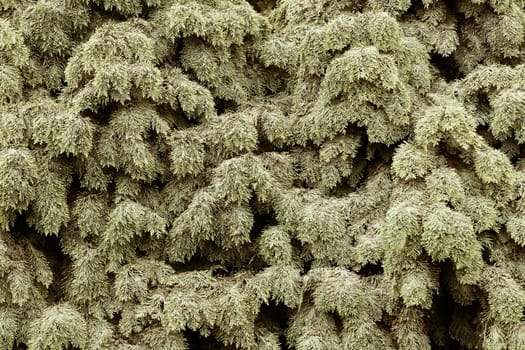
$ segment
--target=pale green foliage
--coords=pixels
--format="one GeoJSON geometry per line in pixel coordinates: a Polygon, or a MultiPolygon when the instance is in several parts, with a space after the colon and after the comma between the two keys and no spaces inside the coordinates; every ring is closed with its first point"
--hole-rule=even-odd
{"type": "Polygon", "coordinates": [[[221,0],[211,0],[200,3],[194,0],[179,0],[167,5],[167,10],[162,12],[162,17],[158,18],[160,26],[166,31],[167,36],[173,40],[179,37],[195,36],[204,39],[214,46],[229,46],[242,44],[244,37],[250,35],[257,35],[267,26],[266,19],[255,12],[247,2],[240,0],[227,1],[221,0]]]}
{"type": "Polygon", "coordinates": [[[98,159],[103,167],[113,167],[117,169],[121,169],[132,178],[136,180],[140,180],[151,181],[165,171],[165,166],[161,161],[153,145],[145,141],[149,132],[153,132],[157,134],[159,138],[167,139],[167,135],[170,128],[170,123],[160,116],[153,107],[146,104],[142,105],[125,107],[114,112],[108,125],[100,129],[100,135],[96,146],[98,155],[98,159]]]}
{"type": "Polygon", "coordinates": [[[89,300],[96,299],[105,296],[108,291],[108,286],[109,280],[104,270],[104,260],[102,255],[99,250],[92,248],[87,245],[80,245],[77,241],[70,245],[76,244],[70,249],[65,249],[72,258],[73,262],[72,267],[74,277],[71,281],[68,287],[68,296],[71,301],[84,302],[89,302],[89,300]]]}
{"type": "Polygon", "coordinates": [[[14,311],[9,309],[5,309],[0,312],[0,346],[6,349],[12,346],[16,338],[16,334],[18,326],[18,321],[13,312],[14,311]]]}
{"type": "Polygon", "coordinates": [[[163,350],[187,350],[188,346],[186,341],[182,334],[177,332],[170,332],[165,330],[160,327],[151,327],[144,331],[140,342],[143,348],[154,347],[152,348],[163,350]]]}
{"type": "Polygon", "coordinates": [[[481,253],[481,246],[477,240],[472,226],[472,222],[465,216],[460,213],[455,212],[444,205],[439,205],[429,208],[430,212],[423,221],[423,230],[421,239],[421,243],[433,260],[442,260],[449,258],[453,261],[457,269],[461,271],[460,280],[465,283],[474,283],[478,281],[483,263],[481,253]]]}
{"type": "Polygon", "coordinates": [[[172,151],[170,152],[171,166],[170,171],[176,176],[183,177],[187,175],[197,175],[204,170],[204,159],[205,155],[204,148],[204,143],[201,136],[195,133],[189,132],[181,132],[179,133],[174,133],[171,143],[172,151]]]}
{"type": "Polygon", "coordinates": [[[420,263],[411,270],[408,270],[401,279],[400,286],[400,294],[405,304],[410,307],[415,306],[420,306],[426,309],[430,309],[432,305],[432,298],[438,287],[438,275],[436,270],[433,271],[431,267],[427,264],[420,263]]]}
{"type": "MultiPolygon", "coordinates": [[[[195,253],[199,245],[206,240],[211,240],[225,248],[239,247],[244,243],[250,242],[250,233],[253,223],[253,215],[246,206],[254,194],[261,202],[275,201],[278,189],[275,177],[258,163],[261,159],[248,154],[222,162],[214,171],[214,178],[207,188],[197,191],[191,200],[187,196],[187,209],[176,218],[168,234],[169,238],[168,255],[172,261],[183,261],[195,253]]],[[[270,156],[266,161],[272,161],[270,156]]]]}
{"type": "Polygon", "coordinates": [[[303,136],[317,143],[344,132],[349,122],[366,127],[368,135],[372,141],[392,143],[406,136],[408,120],[407,113],[411,110],[413,95],[417,93],[412,87],[427,88],[431,78],[427,63],[421,60],[427,55],[421,46],[408,38],[402,38],[400,28],[392,16],[383,12],[366,12],[357,16],[337,15],[338,11],[323,2],[316,7],[311,3],[300,5],[290,2],[276,9],[276,17],[270,18],[276,21],[286,16],[284,32],[279,31],[259,48],[261,57],[267,65],[275,65],[297,76],[292,86],[295,99],[299,105],[311,101],[315,103],[310,113],[303,117],[299,109],[297,114],[301,135],[293,135],[297,143],[304,143],[303,136]],[[291,14],[305,16],[302,12],[308,13],[306,18],[313,23],[309,26],[295,23],[291,14]],[[315,17],[322,13],[324,22],[330,20],[326,25],[321,26],[315,17]],[[332,61],[333,53],[348,48],[343,54],[337,54],[332,61]],[[322,79],[320,86],[311,85],[317,81],[322,79]],[[409,73],[402,76],[398,72],[409,73]],[[324,5],[328,6],[320,12],[324,5]]]}
{"type": "Polygon", "coordinates": [[[26,119],[14,110],[14,108],[8,108],[4,109],[0,109],[1,116],[0,121],[1,124],[0,129],[0,146],[6,147],[7,146],[27,146],[30,132],[29,131],[29,124],[26,119]]]}
{"type": "Polygon", "coordinates": [[[214,106],[213,96],[211,94],[208,89],[189,79],[178,69],[167,69],[162,71],[164,82],[164,98],[165,102],[170,104],[173,109],[178,109],[180,107],[189,117],[198,118],[198,117],[207,118],[215,115],[216,113],[214,106]]]}
{"type": "Polygon", "coordinates": [[[370,287],[359,278],[357,274],[338,268],[332,269],[323,268],[319,269],[312,269],[307,276],[306,281],[306,290],[313,290],[312,297],[315,307],[318,311],[329,312],[335,312],[344,319],[353,319],[378,321],[381,317],[381,311],[380,300],[378,296],[371,292],[370,287]]]}
{"type": "Polygon", "coordinates": [[[75,155],[82,154],[87,156],[91,150],[94,130],[94,126],[88,119],[80,117],[68,111],[61,112],[54,111],[53,115],[41,115],[34,119],[33,127],[33,140],[38,143],[45,143],[50,153],[58,155],[62,153],[75,155]],[[67,125],[67,128],[62,128],[62,125],[67,125]]]}
{"type": "Polygon", "coordinates": [[[125,302],[137,298],[141,300],[145,298],[148,289],[148,285],[154,286],[160,283],[164,284],[173,273],[172,269],[168,266],[159,262],[142,259],[136,260],[131,264],[128,264],[118,270],[116,274],[115,283],[115,295],[120,301],[125,302]]]}
{"type": "Polygon", "coordinates": [[[416,349],[429,350],[431,349],[430,340],[426,334],[424,328],[423,312],[419,309],[415,307],[407,307],[409,306],[403,308],[394,321],[392,325],[395,338],[398,344],[398,349],[403,350],[416,349]]]}
{"type": "Polygon", "coordinates": [[[347,50],[344,55],[333,60],[328,67],[323,81],[320,86],[319,99],[308,121],[309,127],[316,131],[307,131],[316,142],[343,132],[350,121],[367,128],[369,138],[373,142],[392,143],[403,134],[402,127],[408,125],[408,118],[405,117],[411,105],[406,87],[399,79],[397,68],[394,59],[390,55],[382,54],[373,45],[360,48],[347,50]],[[379,125],[376,120],[366,117],[375,110],[385,124],[391,124],[396,132],[389,134],[384,125],[379,125]],[[332,100],[342,96],[347,97],[346,101],[339,104],[333,104],[332,100]],[[359,81],[359,91],[355,90],[359,81]],[[346,117],[341,118],[345,113],[349,113],[346,117]],[[324,114],[332,112],[333,116],[324,114]],[[337,111],[340,107],[344,111],[337,111]],[[330,111],[332,107],[334,111],[330,111]]]}
{"type": "Polygon", "coordinates": [[[181,54],[181,62],[184,68],[189,71],[193,71],[199,80],[212,91],[215,96],[227,100],[232,100],[238,103],[242,103],[247,101],[249,95],[263,95],[265,82],[260,80],[262,79],[259,65],[252,65],[247,61],[247,57],[246,49],[237,46],[227,47],[217,47],[208,45],[200,40],[191,37],[184,40],[184,48],[181,54]]]}
{"type": "Polygon", "coordinates": [[[463,187],[461,179],[454,169],[446,168],[440,168],[435,170],[425,178],[426,192],[430,201],[435,202],[449,202],[455,206],[461,205],[466,199],[465,191],[463,187]]]}
{"type": "Polygon", "coordinates": [[[291,243],[291,237],[283,228],[276,226],[278,227],[267,227],[261,234],[259,242],[259,254],[261,255],[265,262],[271,265],[281,265],[292,263],[293,254],[293,249],[291,243]]]}
{"type": "Polygon", "coordinates": [[[518,349],[520,345],[524,343],[524,333],[518,330],[522,323],[522,311],[525,305],[525,291],[512,278],[506,271],[494,267],[490,267],[485,270],[483,274],[484,283],[483,288],[488,295],[487,305],[488,309],[483,321],[485,327],[483,343],[485,349],[501,348],[518,349]]]}
{"type": "Polygon", "coordinates": [[[287,340],[289,344],[298,350],[325,350],[337,348],[341,348],[341,341],[337,334],[335,321],[332,315],[317,311],[313,306],[303,306],[292,318],[287,333],[287,340]]]}
{"type": "Polygon", "coordinates": [[[0,223],[7,229],[12,220],[10,214],[16,211],[26,210],[31,200],[33,200],[36,193],[35,187],[37,180],[37,168],[36,161],[31,151],[26,148],[5,148],[0,150],[0,223]]]}
{"type": "Polygon", "coordinates": [[[313,257],[322,261],[337,259],[336,244],[344,237],[346,229],[346,225],[344,217],[341,212],[340,205],[337,201],[330,202],[314,191],[309,192],[304,191],[290,191],[283,194],[277,205],[276,210],[278,218],[282,217],[286,228],[292,233],[293,237],[298,239],[301,243],[309,246],[313,257]]]}
{"type": "Polygon", "coordinates": [[[525,247],[525,219],[520,215],[518,216],[514,216],[510,218],[506,224],[506,227],[512,239],[518,244],[525,247]]]}
{"type": "Polygon", "coordinates": [[[50,1],[40,1],[27,7],[21,15],[23,22],[22,29],[24,36],[28,39],[28,43],[40,52],[52,56],[62,56],[70,54],[76,43],[72,36],[87,27],[90,19],[89,8],[82,5],[71,6],[68,1],[58,0],[52,0],[50,1]]]}
{"type": "Polygon", "coordinates": [[[160,28],[164,37],[173,42],[184,37],[184,48],[181,54],[181,62],[184,68],[193,71],[199,80],[212,90],[219,97],[239,102],[246,101],[248,94],[263,92],[263,86],[264,82],[260,82],[259,69],[247,61],[247,50],[243,44],[247,37],[259,38],[267,29],[268,23],[266,18],[255,12],[247,2],[240,0],[233,1],[215,0],[202,2],[190,0],[168,2],[161,11],[156,12],[152,17],[152,22],[160,28]]]}
{"type": "Polygon", "coordinates": [[[245,205],[228,205],[218,214],[216,226],[217,232],[215,240],[222,247],[227,250],[241,247],[243,244],[251,242],[250,233],[254,223],[254,216],[250,209],[245,205]]]}
{"type": "Polygon", "coordinates": [[[491,127],[493,132],[496,137],[503,138],[511,133],[512,129],[518,129],[517,139],[518,143],[523,143],[525,140],[521,129],[518,128],[517,122],[520,122],[525,114],[525,96],[523,91],[517,90],[505,89],[495,97],[492,104],[493,108],[493,113],[491,127]]]}
{"type": "Polygon", "coordinates": [[[164,203],[166,214],[166,216],[170,218],[170,221],[176,216],[185,211],[190,202],[198,184],[193,178],[188,176],[186,177],[171,181],[167,183],[162,192],[161,197],[164,203]]]}
{"type": "Polygon", "coordinates": [[[463,44],[458,47],[459,68],[466,71],[470,71],[479,63],[484,61],[493,62],[498,62],[501,57],[512,57],[519,54],[520,47],[524,40],[522,2],[506,1],[489,1],[490,7],[483,4],[480,6],[478,1],[473,1],[463,0],[459,2],[458,10],[465,14],[468,19],[464,25],[462,32],[476,31],[480,36],[466,36],[462,37],[463,44]],[[495,33],[502,33],[501,35],[493,34],[495,33]]]}
{"type": "Polygon", "coordinates": [[[84,109],[88,108],[93,110],[97,109],[97,104],[105,105],[113,101],[123,104],[131,99],[138,92],[140,96],[156,100],[160,99],[162,92],[162,78],[160,70],[154,65],[158,59],[155,50],[155,41],[144,33],[150,27],[145,21],[137,20],[131,20],[127,22],[105,24],[97,29],[87,42],[83,43],[69,60],[65,72],[65,79],[68,85],[68,90],[74,93],[74,101],[78,108],[84,109]]]}
{"type": "Polygon", "coordinates": [[[149,7],[160,6],[163,2],[160,0],[144,0],[146,1],[138,0],[126,1],[124,2],[116,0],[68,0],[73,8],[75,6],[86,5],[93,3],[102,7],[106,10],[112,10],[116,11],[121,14],[130,16],[137,15],[141,14],[144,8],[149,7]]]}
{"type": "Polygon", "coordinates": [[[253,321],[258,304],[245,290],[239,283],[243,276],[221,282],[204,272],[192,272],[176,275],[170,283],[172,290],[166,297],[164,311],[161,317],[162,323],[168,330],[179,331],[186,327],[196,330],[200,329],[204,334],[209,333],[216,326],[226,344],[236,343],[243,347],[253,347],[255,343],[253,331],[253,324],[249,320],[253,321]],[[227,304],[230,308],[224,309],[219,306],[227,304]]]}
{"type": "Polygon", "coordinates": [[[476,125],[476,121],[471,115],[467,114],[465,108],[452,99],[444,99],[440,98],[436,101],[440,104],[433,107],[427,108],[424,115],[417,122],[415,128],[415,139],[418,144],[425,145],[437,146],[440,141],[447,141],[456,144],[460,147],[466,149],[476,144],[478,141],[479,136],[475,135],[473,130],[476,125]]]}
{"type": "Polygon", "coordinates": [[[36,230],[45,234],[58,234],[60,227],[68,222],[70,217],[67,199],[68,188],[71,181],[70,167],[56,160],[49,160],[41,153],[37,153],[38,159],[37,163],[38,165],[38,180],[36,188],[36,195],[31,205],[30,215],[28,217],[28,223],[36,228],[36,230]]]}
{"type": "Polygon", "coordinates": [[[414,179],[425,176],[427,174],[436,166],[437,161],[436,156],[413,144],[409,143],[404,143],[397,149],[393,159],[392,169],[395,175],[401,179],[408,180],[414,179]]]}
{"type": "Polygon", "coordinates": [[[410,268],[414,266],[416,258],[421,254],[422,248],[421,243],[419,242],[421,234],[421,219],[422,209],[417,199],[422,196],[422,192],[408,193],[413,197],[409,200],[397,203],[391,206],[386,214],[384,222],[381,231],[381,239],[385,253],[385,272],[387,275],[404,268],[410,268]]]}
{"type": "Polygon", "coordinates": [[[103,230],[106,224],[108,214],[110,209],[107,196],[99,194],[87,194],[78,197],[73,204],[72,210],[72,214],[75,221],[75,225],[81,237],[85,238],[91,235],[100,236],[100,234],[103,230]]]}
{"type": "Polygon", "coordinates": [[[282,303],[290,308],[300,307],[303,300],[303,286],[304,282],[299,269],[293,266],[277,263],[256,274],[250,281],[249,288],[253,288],[253,292],[257,295],[259,299],[265,303],[268,303],[270,299],[282,303]]]}
{"type": "Polygon", "coordinates": [[[208,145],[212,152],[217,152],[216,158],[225,159],[248,152],[256,150],[258,145],[258,135],[256,127],[257,119],[257,115],[248,110],[235,113],[223,113],[220,117],[216,117],[210,120],[209,128],[202,130],[208,141],[208,145]],[[213,136],[217,132],[222,136],[219,138],[213,136]]]}
{"type": "Polygon", "coordinates": [[[390,350],[395,349],[395,348],[392,338],[389,336],[373,322],[366,322],[345,322],[343,331],[341,332],[342,344],[342,349],[349,350],[359,348],[365,350],[381,349],[390,350]]]}
{"type": "MultiPolygon", "coordinates": [[[[39,309],[45,305],[45,298],[47,293],[47,289],[51,284],[53,280],[53,273],[44,254],[29,242],[17,246],[14,241],[3,232],[1,234],[3,243],[0,247],[0,274],[5,282],[0,289],[0,300],[5,303],[11,304],[13,314],[10,322],[22,323],[20,316],[20,312],[28,312],[33,308],[39,309]]],[[[3,330],[9,332],[8,328],[3,330]]]]}
{"type": "MultiPolygon", "coordinates": [[[[242,274],[226,279],[212,277],[209,271],[196,271],[174,274],[170,267],[150,261],[139,261],[121,271],[118,276],[118,285],[122,297],[135,295],[140,304],[132,308],[131,312],[125,311],[125,317],[119,322],[119,327],[124,333],[128,334],[142,328],[141,324],[148,324],[152,319],[161,321],[165,335],[153,341],[163,344],[170,342],[177,348],[186,349],[180,332],[186,327],[193,329],[206,336],[214,334],[227,343],[240,342],[247,348],[275,344],[274,336],[260,325],[253,327],[253,321],[260,304],[266,297],[257,295],[269,284],[267,278],[275,278],[281,270],[259,277],[242,274]],[[148,286],[155,288],[152,294],[145,295],[148,286]],[[234,307],[228,310],[221,307],[226,304],[234,307]]],[[[281,275],[281,279],[286,280],[285,276],[300,280],[299,272],[295,272],[291,275],[281,275]]],[[[276,283],[276,290],[271,292],[277,299],[280,285],[276,283]]],[[[300,295],[300,285],[295,287],[295,294],[300,295]]],[[[282,292],[282,294],[289,295],[290,289],[282,292]]],[[[297,301],[288,305],[297,305],[297,301]]],[[[158,328],[155,333],[162,331],[158,328]]]]}
{"type": "Polygon", "coordinates": [[[146,0],[0,0],[0,279],[0,349],[122,349],[313,350],[403,350],[444,348],[524,350],[525,346],[525,162],[522,155],[525,138],[525,2],[521,0],[359,0],[146,0]]]}
{"type": "Polygon", "coordinates": [[[197,192],[184,212],[175,219],[168,234],[169,238],[167,252],[170,260],[175,261],[183,261],[191,256],[195,253],[197,248],[199,235],[204,238],[210,238],[212,233],[214,208],[216,204],[214,199],[205,189],[197,192]]]}
{"type": "Polygon", "coordinates": [[[459,37],[456,25],[453,16],[449,16],[447,7],[444,2],[439,1],[427,5],[423,8],[419,7],[415,16],[410,16],[408,20],[403,25],[408,36],[414,36],[426,46],[427,50],[431,50],[445,57],[449,56],[458,49],[459,41],[459,37]]]}
{"type": "Polygon", "coordinates": [[[143,233],[148,233],[153,237],[160,238],[166,234],[166,221],[156,213],[149,208],[145,207],[139,203],[129,200],[125,200],[121,202],[109,213],[107,225],[102,235],[102,239],[100,247],[108,257],[110,262],[108,269],[112,270],[117,266],[124,262],[134,255],[134,251],[133,246],[129,244],[134,240],[137,245],[141,243],[133,239],[135,236],[142,237],[143,233]]]}
{"type": "MultiPolygon", "coordinates": [[[[370,82],[376,82],[381,85],[378,87],[389,90],[393,90],[399,85],[399,79],[397,71],[394,67],[395,63],[392,58],[387,55],[381,55],[377,47],[373,46],[366,46],[362,48],[347,50],[343,56],[332,61],[326,72],[324,83],[321,87],[321,98],[328,100],[334,98],[340,94],[352,92],[347,88],[355,88],[352,82],[362,80],[370,82]]],[[[396,93],[395,96],[400,96],[396,93]]]]}
{"type": "Polygon", "coordinates": [[[21,96],[23,87],[22,82],[21,69],[25,68],[29,62],[29,50],[24,44],[20,32],[13,28],[9,20],[0,17],[0,90],[2,93],[0,100],[0,104],[10,101],[13,101],[21,96]]]}
{"type": "Polygon", "coordinates": [[[248,158],[244,156],[229,159],[221,163],[214,171],[216,176],[210,185],[210,189],[213,194],[214,200],[224,201],[224,205],[233,204],[231,203],[247,204],[251,197],[252,191],[249,186],[250,180],[248,170],[248,158]]]}
{"type": "Polygon", "coordinates": [[[86,344],[88,340],[87,335],[87,325],[85,320],[79,312],[73,307],[67,303],[63,303],[50,307],[44,311],[41,317],[35,320],[31,332],[31,339],[28,345],[28,349],[37,350],[42,349],[59,350],[70,345],[83,349],[86,348],[86,344]]]}

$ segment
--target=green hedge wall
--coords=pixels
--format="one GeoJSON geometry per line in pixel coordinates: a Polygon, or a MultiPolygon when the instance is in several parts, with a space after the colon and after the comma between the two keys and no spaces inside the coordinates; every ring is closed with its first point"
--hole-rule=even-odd
{"type": "Polygon", "coordinates": [[[107,349],[128,350],[250,349],[338,350],[525,349],[525,4],[523,0],[63,0],[0,0],[0,349],[107,349]]]}

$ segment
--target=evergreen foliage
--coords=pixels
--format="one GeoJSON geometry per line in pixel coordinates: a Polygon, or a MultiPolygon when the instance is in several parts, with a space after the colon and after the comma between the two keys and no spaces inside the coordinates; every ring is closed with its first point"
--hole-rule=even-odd
{"type": "Polygon", "coordinates": [[[446,349],[525,350],[525,1],[521,0],[129,0],[0,0],[0,277],[0,349],[58,350],[63,349],[142,349],[380,350],[446,349]]]}

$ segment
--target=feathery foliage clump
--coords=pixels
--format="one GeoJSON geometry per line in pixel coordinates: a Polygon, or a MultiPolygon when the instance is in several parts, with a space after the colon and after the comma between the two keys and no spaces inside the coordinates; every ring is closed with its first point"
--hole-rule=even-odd
{"type": "Polygon", "coordinates": [[[58,350],[63,349],[153,349],[334,350],[525,349],[525,0],[261,0],[0,0],[0,277],[0,349],[58,350]]]}

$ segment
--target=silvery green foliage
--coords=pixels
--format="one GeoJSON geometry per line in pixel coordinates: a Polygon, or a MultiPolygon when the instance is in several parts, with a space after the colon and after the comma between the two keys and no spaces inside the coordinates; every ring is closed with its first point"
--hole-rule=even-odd
{"type": "Polygon", "coordinates": [[[340,0],[0,0],[0,278],[0,349],[134,349],[264,349],[329,350],[338,349],[525,349],[525,154],[525,2],[521,0],[340,0]]]}

